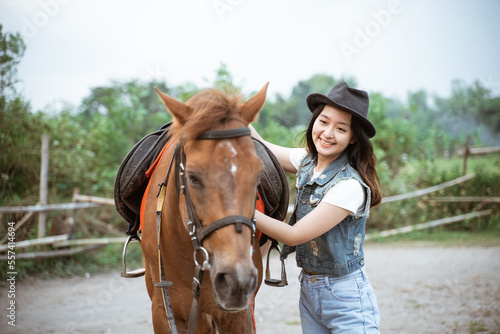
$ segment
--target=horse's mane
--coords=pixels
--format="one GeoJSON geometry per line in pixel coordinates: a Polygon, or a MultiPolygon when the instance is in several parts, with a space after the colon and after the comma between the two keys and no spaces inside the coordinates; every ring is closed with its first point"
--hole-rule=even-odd
{"type": "Polygon", "coordinates": [[[174,122],[172,129],[174,137],[181,138],[184,142],[196,139],[202,132],[219,128],[228,122],[234,120],[239,120],[243,122],[238,112],[242,102],[242,96],[235,92],[228,95],[216,89],[206,89],[190,98],[185,104],[190,107],[193,111],[192,115],[188,118],[183,126],[181,131],[179,131],[180,125],[174,122]]]}

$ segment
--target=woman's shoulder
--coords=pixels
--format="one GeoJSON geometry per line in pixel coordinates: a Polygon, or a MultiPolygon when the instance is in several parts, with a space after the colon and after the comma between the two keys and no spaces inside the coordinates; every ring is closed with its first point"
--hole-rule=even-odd
{"type": "Polygon", "coordinates": [[[295,167],[296,170],[299,170],[308,156],[309,156],[308,151],[304,148],[292,148],[290,151],[290,160],[291,164],[295,167]]]}
{"type": "Polygon", "coordinates": [[[363,185],[364,185],[364,183],[359,173],[356,168],[355,168],[349,163],[348,163],[344,166],[347,168],[343,168],[341,171],[341,177],[344,178],[352,178],[356,180],[363,185]]]}

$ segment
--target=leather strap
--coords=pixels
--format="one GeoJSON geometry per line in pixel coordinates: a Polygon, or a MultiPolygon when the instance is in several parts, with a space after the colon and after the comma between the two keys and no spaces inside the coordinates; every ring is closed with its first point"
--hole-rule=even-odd
{"type": "Polygon", "coordinates": [[[195,275],[193,279],[192,291],[193,293],[193,301],[191,307],[189,319],[188,324],[188,329],[187,334],[194,334],[196,329],[196,325],[199,311],[199,301],[201,286],[201,282],[203,278],[204,271],[200,265],[197,265],[195,269],[195,275]]]}
{"type": "Polygon", "coordinates": [[[232,215],[234,216],[229,216],[221,219],[205,227],[201,230],[199,234],[200,242],[202,243],[204,239],[214,231],[218,229],[231,224],[235,224],[236,230],[240,234],[242,231],[242,224],[247,225],[252,231],[254,228],[253,222],[245,216],[237,215],[232,215]]]}
{"type": "Polygon", "coordinates": [[[169,165],[164,181],[159,185],[160,189],[157,195],[157,207],[155,212],[157,216],[156,222],[157,228],[157,247],[158,257],[160,272],[160,282],[154,286],[162,289],[162,295],[164,304],[169,326],[172,334],[176,334],[178,333],[171,303],[167,287],[173,284],[171,281],[166,281],[165,271],[164,270],[162,260],[160,244],[162,210],[165,197],[168,178],[174,160],[175,150],[171,159],[169,165]]]}
{"type": "Polygon", "coordinates": [[[244,136],[251,135],[251,130],[247,127],[243,127],[241,128],[231,129],[215,130],[211,130],[203,132],[200,136],[197,137],[197,139],[219,139],[234,138],[244,136]]]}

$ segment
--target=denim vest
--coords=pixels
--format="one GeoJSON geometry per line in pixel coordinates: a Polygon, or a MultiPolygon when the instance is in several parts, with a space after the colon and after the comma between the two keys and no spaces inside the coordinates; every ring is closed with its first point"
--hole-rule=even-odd
{"type": "Polygon", "coordinates": [[[296,251],[296,257],[297,265],[308,271],[325,275],[338,276],[346,275],[364,266],[364,259],[363,244],[365,237],[365,225],[370,211],[371,191],[354,168],[349,164],[347,152],[345,152],[335,160],[315,179],[310,182],[315,166],[315,162],[310,155],[305,158],[297,174],[295,209],[288,224],[293,225],[316,207],[321,201],[326,192],[341,181],[351,179],[359,181],[365,191],[366,199],[363,207],[353,215],[349,215],[333,228],[324,234],[312,240],[294,247],[285,245],[281,257],[283,261],[291,253],[296,251]]]}

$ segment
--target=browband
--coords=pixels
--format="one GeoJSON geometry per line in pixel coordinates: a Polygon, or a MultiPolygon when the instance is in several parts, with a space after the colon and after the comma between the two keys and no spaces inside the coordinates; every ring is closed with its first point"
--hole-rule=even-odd
{"type": "Polygon", "coordinates": [[[231,129],[215,130],[211,130],[203,132],[197,139],[219,139],[232,138],[244,136],[251,135],[251,130],[247,127],[243,127],[241,128],[231,129]]]}

